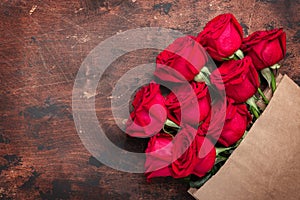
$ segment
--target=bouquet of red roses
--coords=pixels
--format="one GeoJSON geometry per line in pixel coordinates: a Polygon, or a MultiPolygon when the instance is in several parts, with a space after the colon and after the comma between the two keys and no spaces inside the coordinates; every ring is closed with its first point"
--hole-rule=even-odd
{"type": "Polygon", "coordinates": [[[218,170],[241,141],[254,121],[258,118],[262,110],[256,105],[256,101],[261,98],[267,106],[268,100],[260,88],[264,77],[266,85],[275,91],[276,87],[274,72],[281,66],[277,63],[283,59],[286,53],[286,35],[282,29],[276,29],[268,31],[256,31],[244,39],[241,25],[232,14],[222,14],[211,20],[197,36],[186,36],[177,39],[158,55],[156,61],[156,69],[154,73],[154,80],[149,84],[141,88],[136,94],[132,103],[133,109],[126,124],[126,133],[133,137],[150,137],[146,151],[145,174],[148,180],[154,177],[160,177],[171,176],[175,178],[189,178],[192,187],[200,187],[218,170]]]}

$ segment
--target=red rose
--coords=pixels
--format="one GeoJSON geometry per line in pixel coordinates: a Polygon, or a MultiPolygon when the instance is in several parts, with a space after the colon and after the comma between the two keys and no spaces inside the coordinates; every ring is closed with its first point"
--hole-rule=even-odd
{"type": "Polygon", "coordinates": [[[240,47],[242,43],[243,33],[242,28],[236,19],[232,14],[222,14],[209,21],[207,24],[197,37],[197,41],[204,47],[212,58],[216,60],[221,61],[233,55],[240,47]]]}
{"type": "Polygon", "coordinates": [[[243,60],[232,60],[223,62],[223,64],[211,74],[211,83],[221,90],[225,86],[226,96],[227,96],[235,100],[236,103],[243,103],[247,101],[251,97],[255,94],[260,84],[259,81],[259,77],[250,57],[246,56],[243,60]]]}
{"type": "Polygon", "coordinates": [[[227,109],[226,113],[226,117],[223,129],[219,138],[218,137],[218,142],[226,147],[228,147],[237,142],[244,134],[248,125],[251,121],[251,116],[245,104],[233,104],[233,102],[232,101],[228,101],[227,109]]]}
{"type": "Polygon", "coordinates": [[[200,177],[204,176],[214,165],[216,156],[216,152],[213,144],[206,137],[198,135],[196,130],[189,126],[184,126],[176,136],[174,140],[173,151],[173,160],[176,160],[172,164],[172,176],[175,178],[182,178],[188,176],[192,174],[196,175],[200,177]]]}
{"type": "Polygon", "coordinates": [[[268,31],[259,31],[255,32],[243,40],[243,43],[241,47],[242,51],[246,54],[252,58],[254,65],[257,70],[261,70],[267,67],[272,66],[276,64],[285,57],[286,51],[286,35],[283,29],[275,29],[268,31]]]}
{"type": "Polygon", "coordinates": [[[198,75],[201,70],[207,61],[207,56],[204,49],[201,46],[192,36],[182,37],[177,39],[163,51],[157,56],[156,63],[156,69],[154,73],[155,76],[164,81],[179,83],[185,82],[193,80],[196,75],[198,75]]]}
{"type": "Polygon", "coordinates": [[[191,84],[187,86],[185,85],[180,85],[179,87],[173,88],[172,92],[166,96],[167,118],[179,125],[180,125],[182,119],[186,120],[181,123],[187,123],[191,125],[195,125],[196,126],[207,117],[210,111],[211,104],[208,88],[205,83],[199,82],[191,82],[191,84]],[[194,109],[197,104],[200,109],[194,109]]]}
{"type": "Polygon", "coordinates": [[[154,177],[160,177],[171,176],[172,174],[170,164],[172,161],[172,149],[173,145],[172,140],[172,136],[168,134],[164,133],[159,133],[152,137],[151,138],[148,143],[148,146],[145,152],[146,152],[145,170],[145,174],[148,180],[154,177]]]}
{"type": "Polygon", "coordinates": [[[218,139],[220,137],[226,118],[227,104],[227,100],[225,99],[218,99],[217,101],[213,102],[209,116],[199,125],[197,132],[198,135],[202,135],[203,136],[208,135],[212,138],[218,139]]]}
{"type": "Polygon", "coordinates": [[[136,94],[132,104],[134,108],[133,112],[131,112],[130,117],[127,122],[126,133],[131,136],[136,137],[149,137],[157,133],[162,129],[167,118],[166,115],[166,111],[165,100],[160,91],[160,86],[155,83],[150,83],[150,84],[141,88],[136,94]]]}
{"type": "Polygon", "coordinates": [[[214,105],[217,109],[214,110],[215,112],[214,118],[212,120],[211,116],[206,119],[204,123],[200,125],[198,129],[198,133],[202,134],[202,135],[206,134],[210,137],[226,147],[228,147],[237,142],[244,134],[248,125],[252,119],[250,114],[245,104],[235,104],[232,99],[227,98],[227,104],[225,109],[227,110],[222,111],[227,113],[222,114],[221,110],[221,100],[214,105]],[[223,115],[223,114],[225,114],[225,119],[223,115]]]}

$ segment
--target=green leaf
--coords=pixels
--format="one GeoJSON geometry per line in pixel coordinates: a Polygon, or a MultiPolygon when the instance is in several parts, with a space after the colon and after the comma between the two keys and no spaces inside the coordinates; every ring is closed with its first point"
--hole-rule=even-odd
{"type": "Polygon", "coordinates": [[[231,149],[233,148],[231,147],[226,147],[228,148],[222,147],[216,147],[216,155],[218,155],[222,153],[231,149]]]}
{"type": "Polygon", "coordinates": [[[244,54],[243,53],[239,48],[235,53],[234,55],[236,55],[239,59],[243,59],[244,58],[244,54]]]}
{"type": "Polygon", "coordinates": [[[250,110],[253,115],[257,118],[260,116],[260,111],[255,102],[255,98],[254,96],[250,98],[246,101],[246,105],[247,103],[250,107],[250,110]]]}
{"type": "Polygon", "coordinates": [[[211,172],[210,174],[209,172],[208,174],[201,178],[200,180],[196,181],[190,181],[190,187],[195,188],[199,188],[205,184],[212,176],[211,172]]]}
{"type": "Polygon", "coordinates": [[[208,67],[204,66],[201,70],[201,72],[202,72],[207,75],[209,75],[207,76],[211,75],[210,71],[209,71],[208,67]]]}
{"type": "Polygon", "coordinates": [[[206,85],[210,86],[211,84],[210,79],[209,77],[211,73],[210,72],[209,70],[205,65],[200,72],[199,74],[194,77],[194,81],[199,82],[205,82],[206,84],[206,85]]]}
{"type": "Polygon", "coordinates": [[[179,126],[174,122],[168,119],[167,119],[164,125],[175,128],[179,129],[181,127],[179,126]]]}
{"type": "Polygon", "coordinates": [[[240,60],[244,58],[244,54],[243,53],[239,48],[234,54],[226,58],[223,58],[224,61],[235,60],[240,60]]]}
{"type": "Polygon", "coordinates": [[[191,175],[189,175],[189,176],[181,178],[176,179],[183,182],[190,182],[191,178],[191,175]]]}
{"type": "Polygon", "coordinates": [[[216,158],[215,165],[216,165],[227,160],[228,158],[223,156],[217,155],[216,158]]]}
{"type": "Polygon", "coordinates": [[[269,68],[276,70],[280,68],[282,66],[278,64],[276,64],[272,66],[269,68]]]}
{"type": "Polygon", "coordinates": [[[270,68],[266,68],[262,70],[261,69],[261,73],[262,75],[268,83],[269,88],[271,88],[272,76],[273,73],[271,72],[270,68]]]}
{"type": "Polygon", "coordinates": [[[276,89],[276,79],[272,71],[271,76],[271,84],[272,92],[274,93],[276,89]]]}

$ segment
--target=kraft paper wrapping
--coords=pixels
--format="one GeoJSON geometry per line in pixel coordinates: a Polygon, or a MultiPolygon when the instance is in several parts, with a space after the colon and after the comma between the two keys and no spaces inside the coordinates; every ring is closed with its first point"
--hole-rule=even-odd
{"type": "Polygon", "coordinates": [[[284,75],[271,101],[261,116],[254,124],[246,137],[217,174],[210,179],[205,185],[198,190],[192,188],[188,191],[197,199],[202,200],[251,200],[255,199],[260,200],[300,200],[300,88],[288,77],[284,75]]]}

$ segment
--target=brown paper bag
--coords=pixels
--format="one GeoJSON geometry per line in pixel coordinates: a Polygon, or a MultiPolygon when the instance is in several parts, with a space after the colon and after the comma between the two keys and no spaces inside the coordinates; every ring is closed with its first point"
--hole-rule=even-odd
{"type": "Polygon", "coordinates": [[[300,89],[290,78],[284,76],[275,92],[271,101],[261,116],[255,123],[246,137],[215,176],[214,176],[198,190],[192,188],[188,191],[197,199],[202,200],[275,200],[300,200],[300,89]]]}

